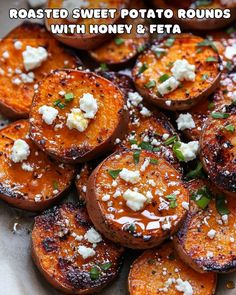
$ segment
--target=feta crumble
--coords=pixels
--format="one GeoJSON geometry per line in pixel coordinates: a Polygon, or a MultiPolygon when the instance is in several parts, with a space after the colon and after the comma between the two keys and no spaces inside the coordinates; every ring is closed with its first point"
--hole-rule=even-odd
{"type": "Polygon", "coordinates": [[[216,235],[216,231],[214,229],[210,229],[212,230],[208,231],[207,235],[210,239],[214,239],[215,235],[216,235]]]}
{"type": "Polygon", "coordinates": [[[80,109],[85,112],[84,117],[90,119],[94,119],[96,114],[98,110],[98,107],[96,99],[94,98],[92,94],[86,92],[80,100],[80,109]]]}
{"type": "Polygon", "coordinates": [[[193,289],[191,285],[188,281],[184,281],[180,278],[179,277],[176,281],[176,285],[175,287],[177,291],[182,292],[183,292],[184,295],[193,295],[193,289]]]}
{"type": "Polygon", "coordinates": [[[143,99],[141,95],[137,92],[129,92],[128,95],[128,100],[132,105],[137,107],[139,104],[140,103],[141,103],[143,99]]]}
{"type": "Polygon", "coordinates": [[[176,79],[176,80],[181,81],[185,81],[183,80],[190,81],[195,81],[196,77],[195,71],[196,69],[195,65],[191,65],[186,59],[181,59],[183,60],[176,60],[171,70],[171,71],[176,79]]]}
{"type": "Polygon", "coordinates": [[[88,240],[88,242],[92,243],[92,244],[96,243],[96,244],[102,241],[102,237],[101,236],[94,228],[90,228],[86,233],[84,237],[84,238],[88,240]]]}
{"type": "Polygon", "coordinates": [[[127,190],[126,190],[123,196],[123,197],[126,201],[126,205],[132,210],[134,211],[138,211],[142,209],[143,209],[145,203],[147,199],[144,195],[135,191],[129,189],[127,190]]]}
{"type": "Polygon", "coordinates": [[[177,81],[175,77],[171,77],[164,82],[159,85],[158,86],[158,92],[163,96],[173,91],[178,88],[179,84],[180,84],[179,81],[177,81]]]}
{"type": "Polygon", "coordinates": [[[38,111],[42,116],[43,121],[48,125],[52,125],[56,118],[57,118],[58,114],[58,110],[52,107],[44,105],[45,106],[40,107],[38,111]]]}
{"type": "Polygon", "coordinates": [[[178,149],[182,154],[184,158],[184,162],[188,162],[194,160],[196,158],[199,148],[199,142],[197,141],[192,141],[188,143],[187,144],[182,142],[181,141],[181,145],[178,149]]]}
{"type": "Polygon", "coordinates": [[[24,66],[26,71],[29,71],[34,69],[40,67],[43,62],[48,58],[48,53],[46,49],[42,47],[39,47],[35,48],[30,46],[26,46],[26,50],[22,52],[24,66]]]}
{"type": "Polygon", "coordinates": [[[15,41],[14,43],[14,47],[17,51],[18,50],[22,49],[22,42],[20,41],[15,41]]]}
{"type": "Polygon", "coordinates": [[[235,55],[236,57],[236,44],[231,45],[233,46],[227,46],[224,54],[227,59],[232,60],[235,55]]]}
{"type": "Polygon", "coordinates": [[[29,157],[30,153],[30,149],[29,145],[23,140],[19,139],[15,141],[12,149],[12,153],[10,157],[11,159],[14,163],[18,163],[21,162],[25,160],[29,157]]]}
{"type": "Polygon", "coordinates": [[[180,114],[177,120],[176,120],[178,128],[178,130],[192,129],[196,127],[196,126],[191,114],[187,113],[185,114],[180,114]]]}
{"type": "Polygon", "coordinates": [[[121,172],[119,174],[120,178],[127,182],[134,184],[138,183],[140,180],[140,175],[139,171],[132,171],[125,168],[123,168],[121,172]]]}
{"type": "Polygon", "coordinates": [[[86,259],[95,255],[96,253],[93,248],[91,248],[84,246],[79,246],[78,249],[78,253],[84,258],[82,259],[86,259]]]}
{"type": "Polygon", "coordinates": [[[79,108],[76,108],[72,109],[70,114],[68,114],[67,119],[66,125],[70,130],[72,129],[76,129],[81,132],[83,132],[87,129],[89,122],[89,120],[85,118],[83,113],[82,112],[79,108]]]}

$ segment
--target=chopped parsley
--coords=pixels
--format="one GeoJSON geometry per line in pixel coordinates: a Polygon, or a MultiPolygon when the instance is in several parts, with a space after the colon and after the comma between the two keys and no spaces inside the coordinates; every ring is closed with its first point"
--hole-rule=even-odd
{"type": "Polygon", "coordinates": [[[232,124],[228,124],[230,125],[225,126],[225,130],[230,132],[233,133],[235,132],[235,126],[232,124]]]}
{"type": "Polygon", "coordinates": [[[206,39],[203,41],[198,43],[197,46],[199,48],[206,47],[210,47],[216,52],[218,52],[217,48],[215,44],[212,40],[206,39]]]}
{"type": "Polygon", "coordinates": [[[219,214],[222,215],[228,215],[230,212],[227,206],[226,200],[224,196],[222,195],[217,197],[216,198],[216,208],[219,214]]]}
{"type": "Polygon", "coordinates": [[[201,179],[205,178],[205,175],[203,170],[203,166],[201,162],[199,161],[197,164],[196,168],[192,170],[187,173],[186,177],[188,180],[193,179],[201,179]]]}
{"type": "Polygon", "coordinates": [[[120,45],[124,44],[125,42],[125,40],[123,38],[117,37],[114,39],[115,44],[119,46],[120,45]]]}
{"type": "Polygon", "coordinates": [[[230,114],[218,112],[214,112],[212,113],[211,114],[212,118],[217,119],[225,119],[229,117],[230,115],[230,114]]]}
{"type": "Polygon", "coordinates": [[[207,74],[203,74],[202,77],[202,81],[206,81],[209,77],[209,75],[207,74]]]}
{"type": "Polygon", "coordinates": [[[173,37],[169,38],[165,41],[165,46],[169,47],[173,46],[174,42],[175,42],[175,38],[173,37]]]}
{"type": "Polygon", "coordinates": [[[150,164],[157,165],[158,164],[158,160],[153,158],[150,159],[150,164]]]}
{"type": "Polygon", "coordinates": [[[171,194],[169,195],[167,195],[166,198],[167,199],[170,201],[170,206],[169,207],[173,209],[177,207],[176,196],[177,195],[171,194]]]}
{"type": "Polygon", "coordinates": [[[164,140],[164,145],[166,145],[167,146],[172,144],[177,141],[178,137],[177,139],[177,135],[175,135],[169,138],[165,141],[164,140]]]}
{"type": "Polygon", "coordinates": [[[63,103],[62,103],[61,99],[59,99],[55,101],[53,105],[56,107],[61,108],[59,109],[64,109],[65,108],[65,104],[63,103]]]}
{"type": "Polygon", "coordinates": [[[173,151],[179,161],[185,161],[185,158],[183,154],[179,149],[181,147],[181,143],[179,142],[175,142],[173,146],[173,151]]]}
{"type": "Polygon", "coordinates": [[[71,102],[74,98],[74,94],[72,93],[66,93],[64,97],[65,98],[65,102],[71,102]]]}
{"type": "Polygon", "coordinates": [[[110,269],[112,265],[112,263],[110,262],[106,262],[108,263],[99,264],[99,267],[104,271],[106,271],[110,269]]]}
{"type": "Polygon", "coordinates": [[[105,71],[109,70],[108,66],[106,65],[108,64],[102,63],[101,62],[99,69],[99,70],[104,71],[105,71]]]}
{"type": "Polygon", "coordinates": [[[207,60],[204,61],[209,62],[218,62],[218,59],[215,57],[212,56],[205,59],[207,60]]]}
{"type": "Polygon", "coordinates": [[[133,159],[135,164],[138,164],[139,163],[141,151],[135,151],[133,154],[133,159]]]}
{"type": "Polygon", "coordinates": [[[212,198],[209,191],[206,186],[203,186],[203,187],[199,189],[194,193],[191,195],[191,199],[195,201],[195,202],[201,209],[205,209],[208,205],[210,202],[212,198]]]}
{"type": "Polygon", "coordinates": [[[90,278],[93,280],[97,280],[100,276],[100,271],[98,267],[96,266],[95,266],[91,268],[90,273],[90,278]]]}
{"type": "Polygon", "coordinates": [[[167,74],[162,75],[159,79],[159,82],[162,83],[169,79],[171,77],[167,74]]]}
{"type": "Polygon", "coordinates": [[[141,67],[139,68],[138,75],[140,75],[148,69],[148,67],[146,63],[143,63],[141,67]]]}
{"type": "Polygon", "coordinates": [[[154,80],[150,80],[146,85],[145,83],[145,87],[149,89],[155,87],[156,85],[156,81],[154,80]]]}
{"type": "Polygon", "coordinates": [[[108,170],[108,174],[114,179],[116,179],[119,175],[119,174],[122,170],[123,169],[118,169],[116,170],[108,170]]]}

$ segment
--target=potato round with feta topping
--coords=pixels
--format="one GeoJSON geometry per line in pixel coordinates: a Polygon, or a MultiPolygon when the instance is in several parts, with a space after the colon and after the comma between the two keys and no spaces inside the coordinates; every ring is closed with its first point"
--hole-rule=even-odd
{"type": "Polygon", "coordinates": [[[201,154],[200,154],[203,165],[211,180],[216,186],[224,192],[232,196],[236,196],[236,130],[236,105],[232,104],[227,106],[220,112],[213,112],[210,119],[206,123],[200,138],[201,154]]]}
{"type": "Polygon", "coordinates": [[[65,25],[69,26],[71,25],[76,26],[74,25],[84,26],[85,30],[85,33],[79,33],[82,31],[75,31],[75,33],[68,27],[68,33],[63,34],[54,34],[54,36],[62,42],[68,45],[79,49],[88,50],[96,48],[109,38],[111,34],[98,34],[91,32],[90,34],[90,25],[111,25],[119,22],[120,18],[120,10],[127,7],[129,0],[108,0],[104,1],[96,0],[72,1],[64,0],[49,0],[47,6],[52,9],[62,8],[69,10],[69,17],[66,19],[62,19],[46,18],[46,25],[49,31],[53,32],[52,31],[51,25],[65,25]],[[99,16],[99,12],[95,12],[93,17],[83,16],[77,19],[72,17],[72,13],[74,9],[92,10],[97,11],[102,9],[102,10],[106,11],[110,9],[116,10],[115,15],[106,12],[102,15],[99,16]]]}
{"type": "Polygon", "coordinates": [[[130,248],[137,248],[142,249],[154,247],[176,232],[186,215],[188,208],[189,197],[188,192],[184,187],[181,179],[181,175],[164,159],[149,151],[136,150],[132,151],[126,150],[113,154],[103,161],[94,171],[90,177],[87,185],[86,202],[89,215],[96,227],[109,239],[130,248]]]}
{"type": "Polygon", "coordinates": [[[66,67],[74,68],[79,64],[79,60],[54,39],[50,35],[42,24],[24,23],[13,30],[4,38],[0,41],[0,110],[5,116],[16,119],[19,118],[26,118],[28,117],[34,93],[38,87],[39,81],[53,70],[66,67]]]}
{"type": "Polygon", "coordinates": [[[211,295],[215,293],[217,278],[216,274],[201,274],[193,270],[181,260],[175,252],[172,242],[169,242],[162,245],[161,247],[146,251],[133,262],[129,275],[129,289],[130,295],[154,295],[158,294],[162,295],[167,294],[171,295],[182,294],[207,295],[211,295]]]}
{"type": "Polygon", "coordinates": [[[0,131],[0,135],[1,139],[0,144],[0,198],[12,205],[18,208],[33,211],[40,211],[50,206],[61,196],[65,193],[70,186],[74,177],[75,170],[72,166],[60,164],[57,163],[44,154],[29,138],[29,121],[23,120],[11,124],[0,131]]]}
{"type": "Polygon", "coordinates": [[[211,272],[224,273],[231,272],[236,270],[236,248],[235,244],[236,236],[235,228],[236,220],[236,201],[234,197],[230,196],[225,197],[210,184],[206,181],[200,180],[193,180],[185,186],[189,189],[191,196],[190,211],[180,230],[174,238],[175,243],[175,247],[178,252],[181,259],[198,272],[211,272]]]}
{"type": "Polygon", "coordinates": [[[196,36],[189,34],[183,34],[178,36],[170,36],[165,38],[161,41],[158,41],[142,54],[139,57],[133,70],[133,76],[136,88],[148,101],[165,109],[176,110],[185,110],[190,108],[197,103],[211,94],[218,86],[221,73],[220,67],[221,63],[217,49],[213,43],[196,36]],[[204,73],[207,79],[201,78],[204,73]]]}
{"type": "Polygon", "coordinates": [[[116,277],[119,271],[122,260],[123,248],[119,247],[104,239],[95,229],[89,219],[85,208],[69,203],[67,203],[44,212],[43,214],[35,218],[35,224],[32,233],[32,254],[34,261],[41,272],[48,281],[56,288],[68,294],[93,294],[103,288],[116,277]]]}
{"type": "Polygon", "coordinates": [[[113,148],[115,141],[123,139],[126,130],[128,119],[127,113],[124,108],[125,104],[123,95],[117,87],[109,81],[93,73],[73,70],[58,70],[51,74],[41,82],[38,92],[35,96],[33,102],[30,115],[30,121],[31,125],[30,136],[41,149],[54,158],[63,162],[71,163],[84,162],[95,158],[107,152],[113,148]]]}

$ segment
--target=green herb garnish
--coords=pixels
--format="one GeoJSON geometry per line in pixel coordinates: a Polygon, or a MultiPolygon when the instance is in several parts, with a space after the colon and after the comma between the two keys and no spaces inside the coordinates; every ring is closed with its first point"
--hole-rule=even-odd
{"type": "Polygon", "coordinates": [[[179,149],[181,147],[181,143],[179,142],[175,142],[173,146],[173,151],[179,161],[185,161],[185,158],[183,154],[179,149]]]}
{"type": "Polygon", "coordinates": [[[210,102],[208,105],[208,110],[214,110],[215,106],[215,103],[214,102],[210,102]]]}
{"type": "Polygon", "coordinates": [[[150,159],[150,164],[157,165],[158,164],[158,160],[153,158],[150,159]]]}
{"type": "Polygon", "coordinates": [[[173,37],[169,38],[165,41],[165,46],[170,47],[174,44],[175,40],[175,38],[173,37]]]}
{"type": "Polygon", "coordinates": [[[201,162],[199,161],[197,164],[196,168],[192,170],[187,173],[186,177],[188,180],[193,179],[201,179],[205,178],[205,175],[203,170],[203,166],[201,162]]]}
{"type": "Polygon", "coordinates": [[[106,262],[108,263],[99,264],[99,266],[102,270],[106,271],[111,268],[112,264],[111,262],[106,262]]]}
{"type": "Polygon", "coordinates": [[[202,81],[206,81],[209,77],[209,75],[207,74],[203,74],[202,77],[202,81]]]}
{"type": "Polygon", "coordinates": [[[58,190],[58,186],[59,188],[58,184],[58,183],[59,182],[55,181],[54,180],[53,185],[54,190],[58,190]]]}
{"type": "Polygon", "coordinates": [[[106,65],[108,64],[102,63],[101,63],[99,68],[101,71],[105,71],[109,70],[108,66],[106,65]]]}
{"type": "Polygon", "coordinates": [[[146,142],[141,142],[139,145],[139,147],[143,150],[152,151],[153,149],[153,147],[150,143],[146,142]]]}
{"type": "Polygon", "coordinates": [[[91,268],[90,273],[90,278],[93,280],[97,280],[98,279],[100,275],[100,271],[98,267],[96,266],[95,266],[91,268]]]}
{"type": "Polygon", "coordinates": [[[198,43],[197,46],[198,47],[210,47],[216,52],[218,52],[217,48],[215,44],[212,40],[207,39],[203,41],[198,43]]]}
{"type": "Polygon", "coordinates": [[[145,83],[145,87],[149,89],[155,87],[156,85],[156,81],[154,80],[150,80],[146,85],[145,83]]]}
{"type": "Polygon", "coordinates": [[[225,119],[229,117],[230,115],[230,114],[218,112],[214,112],[212,113],[211,114],[212,118],[217,119],[225,119]]]}
{"type": "Polygon", "coordinates": [[[162,83],[169,79],[171,77],[167,74],[162,75],[159,79],[159,82],[162,83]]]}
{"type": "Polygon", "coordinates": [[[65,102],[71,102],[74,98],[74,94],[72,93],[66,93],[64,97],[65,98],[65,102]]]}
{"type": "Polygon", "coordinates": [[[164,140],[164,145],[166,145],[167,146],[172,144],[177,141],[178,137],[177,139],[177,135],[175,135],[169,138],[165,141],[164,140]]]}
{"type": "Polygon", "coordinates": [[[217,58],[212,56],[213,57],[209,57],[204,61],[209,62],[218,62],[218,59],[217,58]]]}
{"type": "Polygon", "coordinates": [[[133,159],[135,164],[138,164],[139,163],[141,151],[135,151],[133,154],[133,159]]]}
{"type": "Polygon", "coordinates": [[[119,175],[119,174],[122,170],[123,169],[118,169],[116,170],[108,170],[108,174],[114,179],[116,179],[119,175]]]}
{"type": "Polygon", "coordinates": [[[235,126],[232,124],[228,124],[230,125],[225,126],[225,130],[230,131],[228,132],[234,133],[235,131],[235,126]]]}
{"type": "Polygon", "coordinates": [[[167,199],[170,201],[170,206],[168,207],[172,208],[172,209],[177,207],[176,196],[177,195],[171,194],[169,195],[167,195],[166,198],[167,199]]]}
{"type": "Polygon", "coordinates": [[[196,192],[191,195],[191,199],[195,201],[199,208],[200,207],[201,209],[205,209],[208,205],[210,202],[212,198],[207,187],[203,187],[197,190],[197,192],[196,192]]]}
{"type": "Polygon", "coordinates": [[[222,194],[221,196],[217,196],[215,200],[216,202],[216,208],[219,214],[222,215],[228,215],[230,212],[227,206],[226,200],[224,196],[222,194]]]}
{"type": "Polygon", "coordinates": [[[121,45],[125,43],[125,40],[123,38],[117,37],[114,39],[115,44],[117,45],[121,45]]]}
{"type": "Polygon", "coordinates": [[[54,106],[59,107],[57,108],[64,109],[65,108],[65,104],[63,103],[62,102],[59,98],[58,101],[57,99],[54,103],[54,106]]]}
{"type": "Polygon", "coordinates": [[[146,63],[143,63],[141,67],[139,68],[138,75],[140,75],[148,69],[148,67],[146,63]]]}

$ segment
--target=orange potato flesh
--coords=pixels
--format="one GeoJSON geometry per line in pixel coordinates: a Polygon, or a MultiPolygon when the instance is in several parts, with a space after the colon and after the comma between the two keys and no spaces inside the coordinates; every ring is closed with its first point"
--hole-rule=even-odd
{"type": "Polygon", "coordinates": [[[151,250],[145,251],[141,256],[136,259],[131,268],[129,275],[129,287],[130,295],[155,295],[157,294],[162,295],[166,294],[173,295],[182,294],[183,292],[181,292],[176,289],[177,283],[173,283],[168,287],[167,280],[182,279],[182,281],[187,281],[191,286],[194,295],[210,295],[214,294],[217,278],[215,274],[201,274],[193,270],[180,259],[174,251],[172,242],[169,242],[158,248],[151,250]]]}
{"type": "Polygon", "coordinates": [[[228,115],[228,118],[222,119],[215,119],[211,118],[206,124],[202,133],[200,141],[201,149],[201,157],[203,165],[213,183],[215,183],[218,187],[224,191],[229,194],[236,195],[236,184],[235,177],[236,165],[235,161],[236,155],[236,138],[235,134],[236,120],[236,107],[234,104],[225,107],[225,114],[228,115]],[[234,129],[227,130],[227,126],[232,126],[230,127],[234,129]]]}
{"type": "Polygon", "coordinates": [[[1,172],[0,181],[0,197],[9,203],[19,208],[35,211],[44,209],[52,204],[71,184],[75,170],[73,167],[66,165],[60,165],[54,162],[43,153],[37,147],[28,137],[29,131],[29,123],[25,119],[11,124],[0,131],[0,135],[1,139],[0,144],[0,168],[1,172]],[[14,163],[11,159],[12,149],[14,142],[19,139],[26,141],[30,148],[30,154],[28,158],[22,162],[18,163],[14,163]],[[24,164],[29,165],[31,171],[24,170],[21,165],[24,164]],[[40,197],[37,201],[37,196],[40,197]]]}
{"type": "Polygon", "coordinates": [[[80,200],[84,201],[85,200],[87,184],[89,177],[92,171],[92,167],[87,163],[85,163],[82,167],[79,173],[76,178],[76,183],[75,181],[77,191],[79,194],[79,196],[80,200]]]}
{"type": "Polygon", "coordinates": [[[108,241],[103,240],[97,243],[94,249],[96,255],[84,259],[78,252],[78,247],[83,246],[90,248],[94,246],[88,241],[84,237],[87,231],[93,227],[84,208],[73,205],[69,203],[59,207],[55,207],[45,212],[43,215],[36,217],[32,235],[32,253],[34,261],[39,269],[45,277],[53,286],[62,291],[69,294],[92,294],[101,289],[118,275],[123,249],[115,245],[108,241]],[[95,268],[99,274],[96,278],[91,277],[91,271],[95,268]],[[109,265],[107,269],[102,268],[109,265]]]}
{"type": "Polygon", "coordinates": [[[151,48],[140,55],[133,70],[133,76],[136,87],[145,98],[155,104],[167,109],[178,110],[188,109],[213,92],[217,86],[220,75],[220,71],[219,62],[207,62],[207,58],[213,58],[217,61],[219,61],[218,53],[209,47],[202,47],[202,51],[198,52],[199,47],[197,45],[204,40],[200,37],[187,34],[183,34],[175,38],[173,45],[169,47],[165,45],[167,40],[165,38],[161,43],[157,44],[158,48],[164,48],[167,52],[160,57],[157,56],[151,48]],[[158,80],[165,74],[172,76],[171,69],[174,62],[179,59],[186,59],[191,64],[196,66],[196,77],[195,81],[183,81],[180,87],[161,97],[158,93],[158,86],[162,83],[158,80]],[[156,84],[154,87],[148,89],[146,86],[151,80],[154,80],[156,84]],[[144,64],[148,67],[143,73],[139,74],[140,68],[144,64]],[[203,80],[203,75],[207,75],[207,79],[203,80]],[[171,101],[170,105],[166,104],[166,101],[171,101]]]}
{"type": "MultiPolygon", "coordinates": [[[[129,0],[108,0],[104,3],[99,0],[88,0],[88,5],[85,7],[80,7],[86,9],[99,9],[103,8],[110,9],[117,9],[116,14],[114,20],[110,17],[106,18],[89,18],[79,19],[72,23],[66,19],[46,19],[46,25],[49,31],[51,31],[51,25],[60,24],[73,24],[84,25],[86,29],[86,34],[59,34],[54,37],[58,38],[61,41],[71,46],[76,48],[88,50],[93,49],[97,47],[106,40],[109,36],[105,34],[104,35],[100,34],[89,34],[89,25],[99,25],[103,24],[107,25],[112,24],[118,22],[120,15],[119,11],[127,6],[129,0]]],[[[64,0],[49,0],[47,6],[53,9],[57,8],[61,8],[64,0]]]]}
{"type": "MultiPolygon", "coordinates": [[[[104,153],[113,147],[114,142],[116,138],[122,138],[125,131],[127,122],[126,113],[123,108],[124,106],[124,100],[121,91],[107,80],[92,73],[76,71],[68,71],[57,71],[50,75],[42,81],[37,94],[35,95],[30,115],[31,121],[31,138],[47,153],[52,156],[65,162],[84,162],[104,153]],[[86,92],[92,94],[97,101],[98,106],[98,110],[95,118],[90,120],[88,127],[84,132],[80,132],[76,129],[69,129],[66,125],[67,119],[67,115],[74,108],[78,108],[80,104],[80,100],[86,92]],[[40,107],[45,105],[52,106],[60,98],[59,91],[67,93],[73,93],[74,99],[70,102],[66,104],[64,109],[58,108],[59,114],[53,125],[48,125],[42,120],[42,116],[38,112],[40,107]],[[62,128],[55,130],[55,125],[62,124],[62,128]]],[[[61,101],[64,102],[63,97],[61,97],[61,101]]]]}
{"type": "Polygon", "coordinates": [[[203,127],[211,113],[214,112],[221,111],[225,105],[229,105],[232,103],[232,99],[229,94],[236,91],[236,84],[234,81],[234,74],[223,74],[221,78],[220,86],[214,94],[206,99],[207,100],[202,101],[188,111],[192,116],[196,127],[190,130],[185,128],[184,133],[192,140],[199,140],[202,132],[203,127]]]}
{"type": "Polygon", "coordinates": [[[134,162],[134,152],[130,151],[125,151],[113,154],[97,167],[89,179],[86,197],[86,203],[90,217],[98,229],[108,238],[114,241],[131,248],[138,248],[142,249],[154,247],[177,230],[187,211],[183,207],[182,203],[189,201],[188,193],[182,183],[180,175],[167,161],[153,153],[146,151],[141,151],[138,164],[134,162]],[[128,206],[123,196],[128,189],[132,190],[136,190],[144,195],[151,192],[153,198],[145,203],[143,208],[136,212],[128,206]],[[133,171],[140,171],[140,179],[138,183],[132,184],[124,180],[119,176],[115,178],[116,184],[113,184],[114,178],[107,172],[114,170],[120,170],[124,168],[133,171]],[[162,206],[166,196],[176,193],[176,203],[173,207],[169,204],[164,209],[162,206]],[[150,163],[144,170],[143,166],[146,159],[150,159],[150,163]],[[104,202],[103,197],[109,194],[110,200],[104,202]],[[117,192],[117,188],[120,192],[120,196],[114,197],[117,192]],[[152,186],[148,181],[152,180],[152,186]],[[165,227],[169,222],[169,227],[165,227]]]}
{"type": "MultiPolygon", "coordinates": [[[[116,36],[116,38],[103,44],[102,46],[90,52],[91,57],[95,59],[98,63],[105,63],[110,65],[115,64],[120,64],[128,61],[134,57],[144,48],[148,41],[149,41],[150,37],[148,33],[144,34],[138,34],[136,26],[141,24],[145,26],[147,25],[146,20],[141,18],[132,19],[128,17],[125,19],[125,23],[129,25],[133,25],[133,27],[130,34],[124,33],[126,34],[120,34],[116,36]],[[117,42],[119,41],[121,42],[118,45],[117,42]]],[[[142,1],[138,0],[133,0],[130,4],[130,8],[135,9],[141,9],[145,7],[142,1]]]]}
{"type": "Polygon", "coordinates": [[[52,70],[65,67],[74,68],[77,64],[76,58],[70,54],[46,31],[44,27],[38,24],[24,23],[9,33],[0,43],[0,57],[6,51],[10,54],[8,59],[0,58],[0,67],[5,73],[0,76],[0,104],[1,112],[6,116],[16,118],[26,118],[28,117],[34,93],[34,86],[52,70]],[[24,66],[22,53],[26,50],[26,46],[36,47],[45,47],[49,55],[46,61],[43,62],[41,66],[29,72],[33,72],[35,76],[34,83],[22,83],[18,85],[12,83],[13,79],[20,78],[20,74],[16,74],[15,71],[21,71],[22,73],[26,73],[24,66]],[[14,42],[18,40],[22,43],[22,48],[18,51],[14,46],[14,42]]]}
{"type": "MultiPolygon", "coordinates": [[[[227,206],[229,210],[228,221],[223,223],[222,217],[217,211],[215,199],[215,193],[210,192],[213,199],[212,199],[205,210],[201,209],[192,201],[190,208],[191,208],[187,218],[182,227],[175,238],[175,244],[179,254],[182,258],[187,263],[196,270],[202,272],[217,272],[222,273],[235,271],[235,265],[236,246],[234,240],[236,237],[235,229],[236,217],[236,201],[234,197],[226,196],[227,206]],[[215,236],[211,239],[208,235],[209,231],[213,229],[216,231],[215,236]],[[209,253],[213,256],[214,257],[209,257],[209,253]]],[[[203,187],[209,187],[205,181],[194,181],[187,184],[191,194],[196,192],[203,187]]],[[[220,196],[218,192],[216,198],[220,196]]]]}

